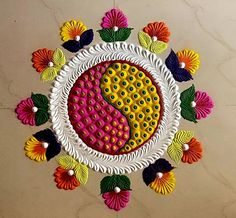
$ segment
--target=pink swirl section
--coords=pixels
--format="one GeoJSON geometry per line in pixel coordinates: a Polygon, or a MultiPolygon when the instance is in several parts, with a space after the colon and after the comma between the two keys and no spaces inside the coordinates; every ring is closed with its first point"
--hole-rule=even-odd
{"type": "Polygon", "coordinates": [[[82,140],[90,147],[98,151],[109,154],[119,154],[119,150],[123,147],[130,136],[130,128],[127,121],[126,117],[122,115],[119,111],[105,101],[101,93],[100,86],[100,80],[103,74],[111,63],[105,62],[91,68],[82,74],[75,83],[70,92],[68,99],[68,112],[70,121],[74,129],[82,140]]]}

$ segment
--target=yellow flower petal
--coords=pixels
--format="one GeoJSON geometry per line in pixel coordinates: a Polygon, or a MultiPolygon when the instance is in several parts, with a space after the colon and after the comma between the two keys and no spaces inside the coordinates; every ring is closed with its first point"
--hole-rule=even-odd
{"type": "Polygon", "coordinates": [[[178,58],[179,62],[183,62],[185,65],[185,67],[184,68],[192,74],[196,74],[195,73],[198,69],[200,65],[200,58],[199,54],[194,51],[194,50],[185,49],[181,51],[178,51],[176,54],[178,58]]]}
{"type": "Polygon", "coordinates": [[[173,172],[171,171],[167,173],[164,173],[162,178],[157,178],[151,183],[150,183],[149,187],[155,191],[157,193],[159,193],[165,195],[170,193],[173,192],[174,189],[176,184],[176,180],[173,172]]]}
{"type": "Polygon", "coordinates": [[[31,159],[38,162],[41,161],[45,161],[46,159],[46,149],[43,147],[41,142],[36,139],[36,138],[32,136],[32,137],[28,139],[25,143],[24,150],[25,148],[25,155],[31,159]]]}
{"type": "Polygon", "coordinates": [[[61,33],[60,31],[61,38],[63,41],[74,40],[76,36],[81,36],[82,33],[87,30],[87,27],[80,21],[73,20],[65,22],[61,28],[61,33]]]}

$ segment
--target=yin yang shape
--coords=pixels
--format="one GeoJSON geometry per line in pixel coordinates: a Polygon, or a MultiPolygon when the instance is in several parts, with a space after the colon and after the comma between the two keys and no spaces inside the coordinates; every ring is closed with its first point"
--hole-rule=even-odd
{"type": "Polygon", "coordinates": [[[161,111],[161,101],[157,85],[152,80],[149,74],[139,67],[127,62],[112,61],[114,62],[105,62],[97,65],[89,69],[78,78],[71,90],[68,99],[68,112],[71,124],[81,139],[90,147],[100,152],[110,154],[119,154],[131,152],[144,144],[153,134],[157,128],[159,122],[161,111]]]}

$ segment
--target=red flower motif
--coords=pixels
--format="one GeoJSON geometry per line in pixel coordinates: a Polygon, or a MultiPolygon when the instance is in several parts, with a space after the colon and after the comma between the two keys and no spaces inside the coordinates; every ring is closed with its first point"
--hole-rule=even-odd
{"type": "Polygon", "coordinates": [[[69,175],[69,170],[65,169],[61,167],[57,167],[56,170],[55,174],[54,172],[55,182],[57,183],[57,187],[60,189],[68,190],[72,190],[79,186],[80,184],[78,180],[76,178],[74,174],[73,175],[69,175]]]}
{"type": "Polygon", "coordinates": [[[149,23],[145,28],[144,26],[143,31],[149,35],[151,37],[157,37],[157,40],[162,41],[166,43],[168,43],[169,39],[170,33],[168,28],[164,22],[156,22],[152,23],[149,23]]]}
{"type": "Polygon", "coordinates": [[[33,126],[35,125],[35,112],[33,112],[34,104],[32,99],[30,98],[25,99],[27,100],[22,100],[17,106],[15,110],[16,114],[17,112],[17,117],[23,124],[27,124],[33,126]]]}
{"type": "Polygon", "coordinates": [[[201,143],[194,138],[192,138],[187,144],[189,148],[188,149],[184,149],[182,158],[182,162],[191,164],[195,162],[196,162],[202,158],[202,155],[203,151],[201,143]]]}
{"type": "Polygon", "coordinates": [[[111,209],[113,209],[117,211],[121,210],[122,208],[126,207],[129,201],[130,195],[130,191],[124,190],[119,191],[121,192],[116,193],[115,191],[109,192],[104,193],[102,196],[106,205],[111,209]]]}
{"type": "Polygon", "coordinates": [[[37,72],[41,73],[44,69],[48,67],[49,62],[52,62],[53,52],[53,51],[46,48],[42,49],[40,49],[34,52],[33,51],[32,58],[33,66],[36,70],[37,72]]]}

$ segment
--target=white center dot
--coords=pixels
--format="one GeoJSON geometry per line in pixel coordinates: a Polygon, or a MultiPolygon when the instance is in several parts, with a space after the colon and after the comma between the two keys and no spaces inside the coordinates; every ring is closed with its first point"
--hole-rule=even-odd
{"type": "Polygon", "coordinates": [[[191,102],[191,107],[196,107],[196,102],[194,101],[191,102]]]}
{"type": "Polygon", "coordinates": [[[116,26],[114,26],[113,29],[115,32],[118,31],[119,28],[116,26]]]}
{"type": "Polygon", "coordinates": [[[80,36],[78,34],[76,37],[75,35],[75,40],[78,41],[80,41],[80,36]]]}
{"type": "Polygon", "coordinates": [[[54,65],[54,63],[50,61],[48,64],[49,67],[53,67],[54,65]]]}
{"type": "Polygon", "coordinates": [[[73,176],[74,174],[74,170],[70,169],[69,171],[68,169],[68,174],[69,176],[73,176]]]}
{"type": "Polygon", "coordinates": [[[47,147],[48,149],[49,143],[45,142],[44,142],[42,143],[42,147],[46,149],[47,147]]]}
{"type": "Polygon", "coordinates": [[[115,187],[114,190],[115,193],[118,193],[122,190],[118,187],[115,187]]]}
{"type": "Polygon", "coordinates": [[[185,151],[189,150],[189,145],[187,144],[183,144],[182,147],[183,150],[185,151]]]}
{"type": "Polygon", "coordinates": [[[152,39],[153,41],[157,41],[158,40],[157,36],[153,36],[152,39]]]}
{"type": "Polygon", "coordinates": [[[157,178],[159,179],[163,177],[163,173],[161,172],[157,172],[156,175],[157,178]]]}
{"type": "Polygon", "coordinates": [[[35,114],[38,110],[38,108],[34,106],[33,108],[32,106],[32,110],[35,114]]]}
{"type": "Polygon", "coordinates": [[[179,65],[180,68],[185,68],[186,64],[184,62],[180,62],[179,65]]]}

